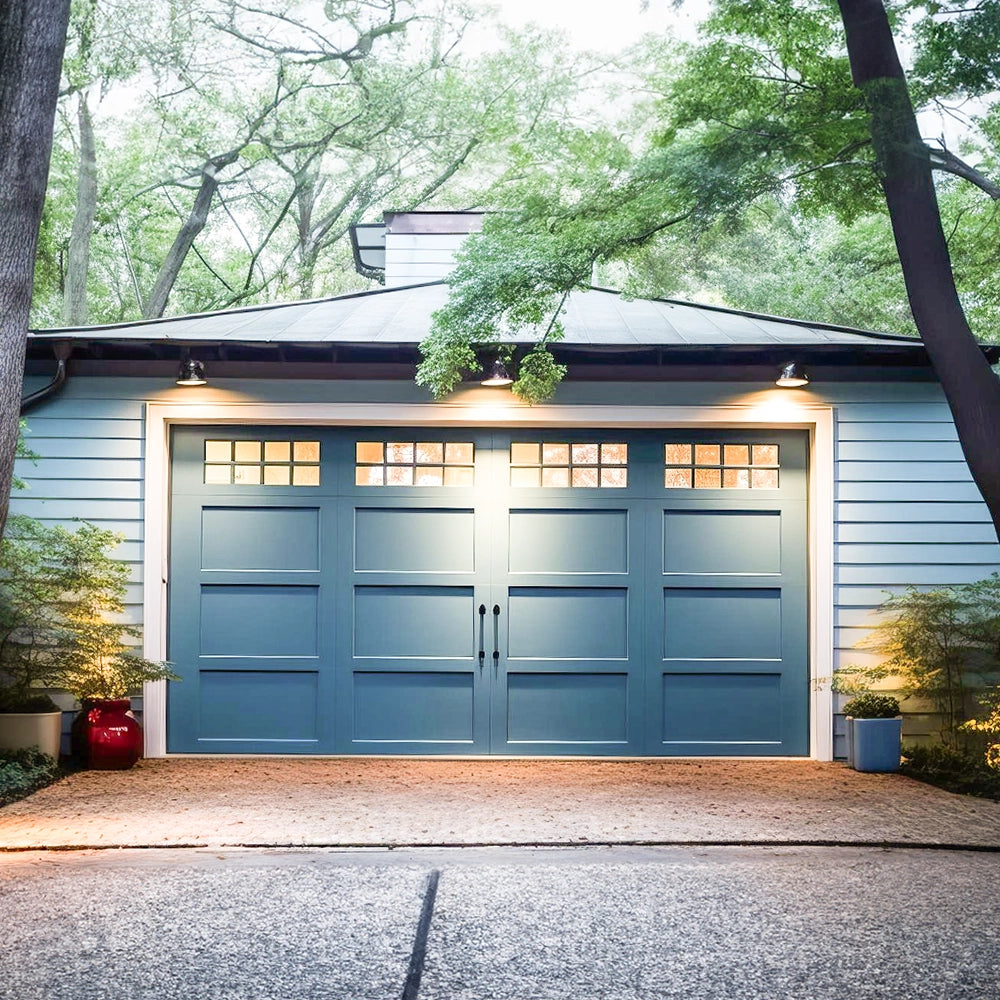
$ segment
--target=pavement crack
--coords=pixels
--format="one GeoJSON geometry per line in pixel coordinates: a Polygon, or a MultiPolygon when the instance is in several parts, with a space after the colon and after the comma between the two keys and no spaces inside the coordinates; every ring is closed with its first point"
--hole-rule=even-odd
{"type": "Polygon", "coordinates": [[[402,993],[402,1000],[416,1000],[418,994],[426,956],[427,940],[431,923],[438,884],[441,872],[438,868],[429,872],[422,907],[417,927],[406,979],[402,993]]]}

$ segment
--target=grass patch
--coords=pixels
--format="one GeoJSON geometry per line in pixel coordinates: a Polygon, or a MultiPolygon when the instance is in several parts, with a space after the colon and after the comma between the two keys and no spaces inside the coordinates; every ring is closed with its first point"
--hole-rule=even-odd
{"type": "Polygon", "coordinates": [[[907,776],[936,786],[955,793],[971,795],[1000,801],[1000,772],[986,764],[982,751],[962,750],[950,748],[942,745],[904,746],[901,773],[907,776]]]}
{"type": "Polygon", "coordinates": [[[33,747],[25,750],[12,750],[0,749],[0,806],[21,799],[38,789],[54,782],[60,775],[57,761],[33,747]]]}

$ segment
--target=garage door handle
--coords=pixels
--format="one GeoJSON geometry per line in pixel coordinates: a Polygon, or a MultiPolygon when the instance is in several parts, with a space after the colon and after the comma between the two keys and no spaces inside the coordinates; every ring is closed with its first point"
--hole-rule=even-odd
{"type": "Polygon", "coordinates": [[[494,672],[497,672],[500,658],[499,645],[499,626],[500,608],[499,604],[494,604],[492,611],[494,618],[494,647],[492,655],[493,660],[494,672]]]}
{"type": "Polygon", "coordinates": [[[479,639],[478,660],[480,672],[483,668],[485,663],[485,622],[486,608],[485,604],[481,604],[478,609],[479,615],[479,639]]]}

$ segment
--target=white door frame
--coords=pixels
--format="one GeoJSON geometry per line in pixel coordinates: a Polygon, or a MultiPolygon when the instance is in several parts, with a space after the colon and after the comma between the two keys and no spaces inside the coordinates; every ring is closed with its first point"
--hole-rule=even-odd
{"type": "MultiPolygon", "coordinates": [[[[545,405],[532,408],[470,403],[385,404],[343,403],[147,402],[145,412],[143,586],[144,656],[158,661],[166,658],[167,612],[170,426],[180,424],[228,425],[399,426],[651,428],[708,427],[802,429],[810,433],[808,508],[810,707],[810,757],[819,760],[833,760],[833,698],[829,683],[833,673],[834,451],[835,410],[829,405],[815,403],[796,392],[772,401],[744,405],[666,406],[545,405]]],[[[166,681],[144,685],[143,717],[146,757],[166,757],[166,681]]]]}

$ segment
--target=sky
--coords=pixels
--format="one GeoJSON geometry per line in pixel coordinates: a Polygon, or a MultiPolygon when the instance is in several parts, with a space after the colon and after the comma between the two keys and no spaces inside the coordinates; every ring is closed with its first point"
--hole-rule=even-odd
{"type": "Polygon", "coordinates": [[[646,32],[661,33],[671,30],[679,37],[692,39],[694,23],[707,6],[704,0],[687,0],[681,10],[675,10],[671,0],[649,0],[646,11],[641,11],[641,0],[617,0],[613,3],[595,0],[488,0],[500,9],[502,19],[514,27],[534,22],[544,27],[560,28],[566,32],[573,48],[610,52],[618,51],[636,41],[646,32]]]}

